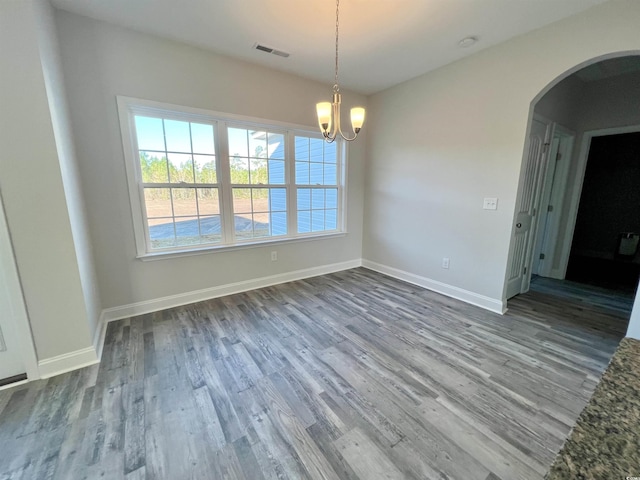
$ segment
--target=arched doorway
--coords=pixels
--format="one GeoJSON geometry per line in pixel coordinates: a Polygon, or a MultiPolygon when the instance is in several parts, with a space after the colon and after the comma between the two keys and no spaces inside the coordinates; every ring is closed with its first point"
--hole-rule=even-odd
{"type": "Polygon", "coordinates": [[[591,139],[603,131],[640,131],[640,125],[640,74],[640,52],[622,52],[592,59],[565,72],[544,88],[534,99],[531,104],[529,125],[516,206],[505,286],[505,299],[528,291],[532,273],[540,273],[553,278],[564,278],[566,272],[591,139]],[[534,145],[541,140],[544,144],[540,151],[535,151],[534,145]],[[530,225],[530,229],[524,237],[521,232],[530,225]],[[565,141],[565,150],[558,147],[565,141]],[[546,125],[546,130],[541,129],[541,123],[546,125]],[[540,140],[542,130],[544,139],[540,140]]]}

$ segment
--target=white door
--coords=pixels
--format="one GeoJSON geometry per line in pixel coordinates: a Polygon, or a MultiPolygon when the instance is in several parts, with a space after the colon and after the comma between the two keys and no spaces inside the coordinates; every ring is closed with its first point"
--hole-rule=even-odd
{"type": "Polygon", "coordinates": [[[510,263],[507,274],[506,299],[510,298],[520,293],[526,292],[529,288],[530,274],[528,270],[531,259],[535,235],[534,220],[541,186],[544,175],[545,158],[548,147],[548,139],[549,125],[535,118],[533,118],[529,141],[529,147],[527,159],[521,179],[519,198],[516,208],[516,215],[511,242],[510,263]]]}
{"type": "Polygon", "coordinates": [[[22,343],[18,335],[18,330],[16,322],[26,320],[22,291],[20,286],[3,209],[0,203],[0,386],[5,379],[26,373],[24,353],[20,347],[22,343]]]}
{"type": "Polygon", "coordinates": [[[535,275],[548,276],[541,273],[545,268],[545,263],[550,265],[552,258],[547,253],[548,238],[553,218],[557,217],[557,212],[553,205],[550,201],[553,189],[559,187],[553,183],[556,178],[557,164],[563,158],[559,151],[560,139],[553,134],[549,151],[545,176],[538,210],[540,214],[537,214],[538,221],[531,273],[535,275]]]}

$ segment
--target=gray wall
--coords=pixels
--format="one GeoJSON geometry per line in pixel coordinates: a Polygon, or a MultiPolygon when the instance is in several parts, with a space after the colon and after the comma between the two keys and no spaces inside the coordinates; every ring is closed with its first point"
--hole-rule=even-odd
{"type": "MultiPolygon", "coordinates": [[[[59,11],[56,18],[60,37],[63,65],[87,209],[90,214],[90,226],[103,308],[119,307],[247,280],[361,258],[365,148],[365,137],[349,146],[348,173],[348,232],[346,236],[143,262],[136,258],[133,225],[115,97],[121,95],[303,125],[316,129],[315,103],[330,96],[330,85],[325,85],[235,60],[193,47],[59,11]],[[278,250],[278,262],[270,262],[270,250],[278,250]]],[[[366,103],[366,98],[344,91],[345,108],[366,103]]]]}
{"type": "Polygon", "coordinates": [[[640,34],[636,21],[640,16],[640,1],[611,2],[488,49],[371,97],[368,145],[364,247],[364,258],[440,284],[451,285],[465,292],[483,295],[498,301],[504,300],[504,285],[518,184],[532,101],[554,81],[584,62],[615,52],[640,50],[640,34]],[[482,197],[499,197],[498,211],[482,210],[482,197]],[[451,269],[441,269],[442,257],[451,258],[451,269]]]}
{"type": "Polygon", "coordinates": [[[75,162],[69,144],[69,129],[64,116],[64,102],[59,72],[55,70],[55,32],[50,23],[52,12],[48,4],[28,0],[0,2],[0,79],[0,103],[3,113],[0,117],[0,141],[4,152],[0,159],[0,182],[6,214],[38,359],[42,360],[91,347],[98,301],[93,302],[91,317],[87,309],[80,270],[91,265],[90,255],[75,247],[73,223],[82,230],[82,219],[75,216],[76,208],[69,210],[67,200],[81,201],[79,194],[71,192],[72,174],[67,175],[75,162]],[[49,94],[62,96],[50,104],[49,94]]]}

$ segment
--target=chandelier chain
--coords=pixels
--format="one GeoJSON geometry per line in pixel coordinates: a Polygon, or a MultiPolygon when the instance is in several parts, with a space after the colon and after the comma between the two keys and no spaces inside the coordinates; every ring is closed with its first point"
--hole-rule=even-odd
{"type": "Polygon", "coordinates": [[[338,79],[338,59],[339,51],[338,47],[339,43],[339,0],[336,0],[336,22],[335,27],[336,25],[335,46],[335,69],[334,92],[339,92],[338,79]]]}

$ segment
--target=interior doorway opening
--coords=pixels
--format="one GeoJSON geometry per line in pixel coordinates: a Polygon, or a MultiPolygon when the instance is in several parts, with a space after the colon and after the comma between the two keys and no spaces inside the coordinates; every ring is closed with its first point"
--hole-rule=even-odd
{"type": "Polygon", "coordinates": [[[616,290],[633,295],[640,276],[640,132],[625,133],[596,136],[591,139],[586,168],[567,269],[566,279],[578,282],[616,290]]]}
{"type": "MultiPolygon", "coordinates": [[[[578,221],[578,213],[585,180],[600,186],[600,192],[615,185],[606,186],[603,171],[586,177],[592,140],[595,146],[602,135],[640,132],[640,55],[635,54],[597,60],[559,80],[532,104],[532,115],[519,187],[505,288],[506,299],[528,291],[533,277],[560,280],[571,279],[581,281],[586,277],[578,278],[579,265],[576,261],[578,252],[585,253],[590,242],[581,240],[584,225],[590,225],[606,242],[611,262],[629,266],[640,262],[637,250],[633,248],[636,230],[640,230],[640,199],[622,208],[614,202],[605,207],[609,199],[602,198],[591,201],[608,209],[626,210],[627,206],[634,212],[628,222],[618,222],[614,233],[585,209],[584,221],[578,221]],[[544,122],[547,127],[543,152],[537,160],[532,157],[531,149],[534,139],[536,122],[544,122]],[[524,245],[518,243],[518,229],[526,224],[520,220],[528,209],[531,228],[524,245]],[[532,162],[538,162],[538,175],[530,174],[532,162]],[[529,203],[525,205],[528,195],[532,196],[529,203]]],[[[603,162],[605,171],[618,161],[611,152],[603,162]]],[[[638,283],[637,276],[629,288],[631,306],[638,283]]],[[[640,169],[640,154],[634,167],[640,169]]],[[[586,270],[593,274],[593,270],[586,266],[586,270]]],[[[636,188],[640,192],[640,182],[636,188]]]]}

